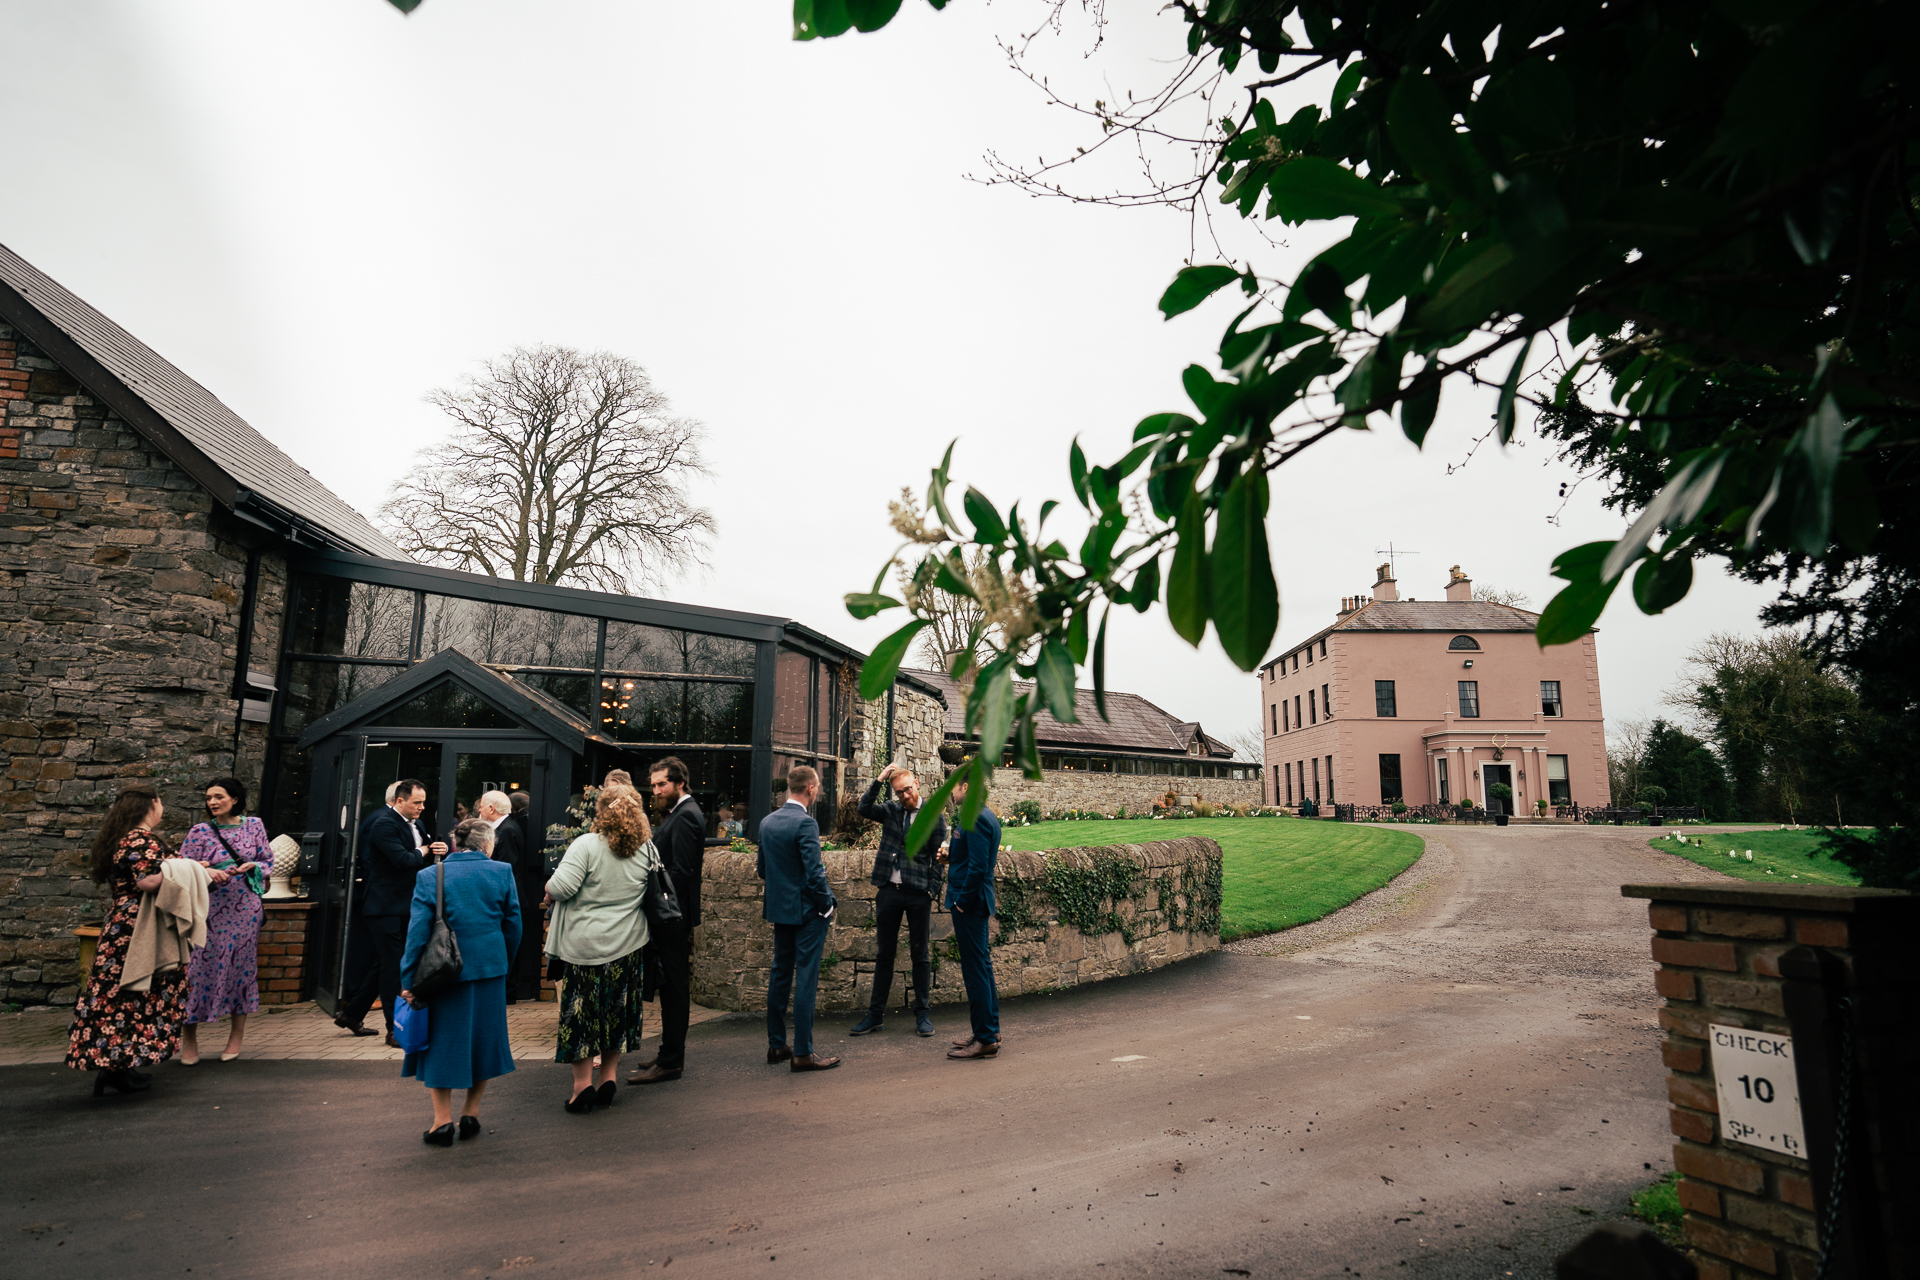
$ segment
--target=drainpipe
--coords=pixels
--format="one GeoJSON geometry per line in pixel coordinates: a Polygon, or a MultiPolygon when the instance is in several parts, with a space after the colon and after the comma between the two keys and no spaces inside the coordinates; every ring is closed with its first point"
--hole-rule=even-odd
{"type": "Polygon", "coordinates": [[[244,704],[250,690],[247,678],[250,665],[250,654],[253,637],[253,621],[257,600],[261,555],[260,549],[256,546],[249,548],[237,629],[232,695],[236,701],[230,768],[232,774],[239,776],[238,758],[243,724],[244,704]]]}

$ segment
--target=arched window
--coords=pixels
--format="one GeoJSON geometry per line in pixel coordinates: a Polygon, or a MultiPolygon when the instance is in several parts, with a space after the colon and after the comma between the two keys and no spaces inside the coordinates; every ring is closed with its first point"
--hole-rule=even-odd
{"type": "Polygon", "coordinates": [[[1448,647],[1449,651],[1476,651],[1481,648],[1473,637],[1466,635],[1456,635],[1449,643],[1448,647]]]}

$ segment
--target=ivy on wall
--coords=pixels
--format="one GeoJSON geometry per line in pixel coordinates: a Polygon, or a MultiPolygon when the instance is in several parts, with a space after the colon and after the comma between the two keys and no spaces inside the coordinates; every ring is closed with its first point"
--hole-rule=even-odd
{"type": "MultiPolygon", "coordinates": [[[[994,946],[1016,940],[1023,929],[1044,930],[1050,919],[1042,913],[1042,901],[1052,905],[1052,917],[1090,937],[1117,932],[1129,946],[1137,939],[1136,922],[1122,914],[1121,905],[1135,896],[1135,883],[1142,871],[1138,863],[1113,848],[1086,850],[1088,865],[1076,865],[1054,853],[1045,854],[1045,873],[1037,880],[1009,877],[998,883],[996,919],[1000,926],[994,946]]],[[[1221,920],[1222,882],[1220,862],[1198,855],[1154,878],[1157,910],[1167,930],[1218,934],[1221,920]]]]}

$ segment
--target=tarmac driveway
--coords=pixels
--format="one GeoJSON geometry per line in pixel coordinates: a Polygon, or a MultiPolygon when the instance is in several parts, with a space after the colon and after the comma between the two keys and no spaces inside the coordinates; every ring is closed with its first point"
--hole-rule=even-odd
{"type": "Polygon", "coordinates": [[[150,1095],[92,1100],[77,1074],[46,1065],[0,1068],[0,1276],[362,1277],[778,1274],[993,1276],[1551,1276],[1551,1258],[1670,1162],[1645,906],[1619,897],[1622,882],[1715,879],[1713,873],[1647,848],[1644,829],[1436,828],[1399,898],[1318,927],[1318,945],[1289,955],[1221,953],[1151,975],[1004,1005],[1005,1050],[997,1061],[953,1063],[941,1056],[965,1011],[938,1010],[939,1039],[921,1041],[898,1015],[877,1036],[847,1039],[848,1014],[821,1023],[822,1048],[847,1055],[841,1070],[810,1076],[766,1066],[760,1019],[736,1014],[693,1029],[686,1078],[654,1089],[623,1089],[611,1111],[565,1115],[566,1070],[527,1062],[488,1096],[486,1135],[446,1151],[421,1145],[426,1099],[389,1064],[263,1061],[164,1067],[150,1095]]]}

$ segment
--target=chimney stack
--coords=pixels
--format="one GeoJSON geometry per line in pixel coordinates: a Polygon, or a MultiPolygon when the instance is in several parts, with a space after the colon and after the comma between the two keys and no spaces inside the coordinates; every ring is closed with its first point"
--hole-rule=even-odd
{"type": "Polygon", "coordinates": [[[1392,575],[1392,567],[1390,563],[1385,563],[1378,566],[1376,583],[1372,586],[1371,599],[1377,601],[1395,601],[1399,599],[1396,582],[1392,575]]]}
{"type": "Polygon", "coordinates": [[[1471,579],[1462,572],[1458,564],[1451,567],[1449,580],[1445,589],[1445,598],[1450,601],[1469,601],[1473,599],[1471,579]]]}

